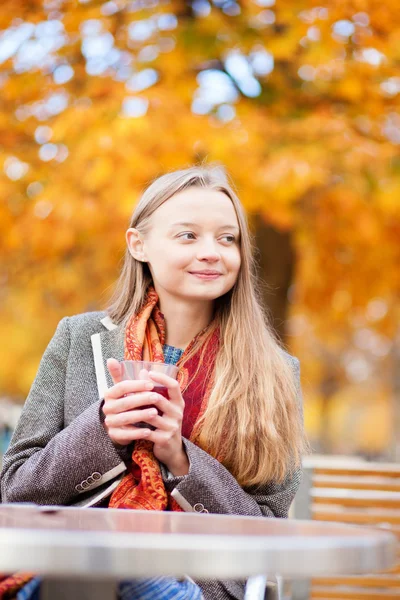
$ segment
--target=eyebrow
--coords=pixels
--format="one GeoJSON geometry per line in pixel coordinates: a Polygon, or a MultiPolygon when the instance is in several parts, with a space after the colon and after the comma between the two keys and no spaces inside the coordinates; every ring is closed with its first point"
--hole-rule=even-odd
{"type": "MultiPolygon", "coordinates": [[[[195,223],[191,222],[179,222],[172,224],[170,228],[171,229],[178,226],[189,227],[198,227],[199,225],[195,223]]],[[[233,225],[226,224],[219,227],[217,228],[220,229],[230,229],[235,230],[239,232],[239,228],[237,226],[233,225]]]]}

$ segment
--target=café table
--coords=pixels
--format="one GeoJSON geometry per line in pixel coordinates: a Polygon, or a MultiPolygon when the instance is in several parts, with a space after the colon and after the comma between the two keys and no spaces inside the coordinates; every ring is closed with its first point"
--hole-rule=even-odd
{"type": "Polygon", "coordinates": [[[117,582],[124,579],[160,576],[191,577],[197,579],[239,579],[250,578],[246,598],[262,598],[259,581],[264,584],[267,577],[278,574],[283,577],[298,578],[323,575],[352,574],[385,570],[395,564],[397,540],[393,534],[376,529],[323,522],[223,515],[48,506],[28,504],[2,504],[0,508],[0,573],[12,573],[17,571],[37,573],[43,577],[41,600],[78,598],[82,600],[108,600],[115,597],[117,582]]]}

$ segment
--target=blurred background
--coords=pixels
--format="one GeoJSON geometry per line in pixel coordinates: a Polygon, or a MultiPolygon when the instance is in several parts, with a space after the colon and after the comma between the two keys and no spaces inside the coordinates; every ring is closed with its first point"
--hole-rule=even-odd
{"type": "Polygon", "coordinates": [[[120,268],[128,219],[143,187],[163,172],[206,160],[224,162],[237,187],[257,242],[260,274],[265,282],[264,297],[279,336],[301,362],[306,428],[316,453],[355,454],[380,460],[396,460],[400,455],[400,70],[400,13],[396,2],[371,0],[196,0],[192,2],[160,0],[2,0],[0,9],[0,424],[2,449],[6,447],[45,348],[62,316],[104,308],[120,268]]]}

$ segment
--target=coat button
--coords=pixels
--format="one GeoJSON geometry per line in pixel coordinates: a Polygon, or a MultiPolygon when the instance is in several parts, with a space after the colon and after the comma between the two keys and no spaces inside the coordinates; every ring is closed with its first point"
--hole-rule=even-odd
{"type": "Polygon", "coordinates": [[[204,505],[200,503],[196,503],[193,508],[194,508],[194,511],[200,513],[204,511],[204,505]]]}
{"type": "Polygon", "coordinates": [[[101,479],[102,476],[101,473],[97,472],[94,472],[91,477],[96,481],[100,479],[101,479]]]}
{"type": "Polygon", "coordinates": [[[86,482],[90,484],[88,485],[92,485],[93,484],[95,480],[94,480],[93,476],[89,476],[86,481],[88,481],[86,482]]]}
{"type": "Polygon", "coordinates": [[[82,482],[81,481],[81,485],[83,489],[86,489],[91,486],[90,485],[86,480],[82,482]]]}
{"type": "Polygon", "coordinates": [[[83,489],[81,485],[82,484],[79,484],[75,486],[75,490],[79,492],[83,491],[83,489]]]}

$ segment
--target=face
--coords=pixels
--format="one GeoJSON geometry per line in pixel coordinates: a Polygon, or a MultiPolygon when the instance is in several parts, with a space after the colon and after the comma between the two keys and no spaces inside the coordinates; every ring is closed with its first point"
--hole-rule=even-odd
{"type": "Polygon", "coordinates": [[[241,262],[239,242],[239,225],[232,202],[226,194],[215,190],[193,187],[173,196],[152,214],[150,229],[145,236],[139,236],[137,230],[129,229],[127,235],[128,245],[133,256],[147,260],[152,274],[155,288],[160,298],[167,295],[193,301],[214,300],[231,290],[237,279],[241,262]]]}

